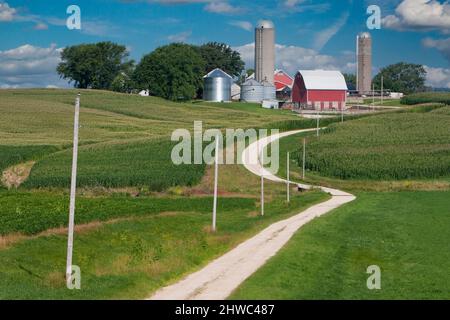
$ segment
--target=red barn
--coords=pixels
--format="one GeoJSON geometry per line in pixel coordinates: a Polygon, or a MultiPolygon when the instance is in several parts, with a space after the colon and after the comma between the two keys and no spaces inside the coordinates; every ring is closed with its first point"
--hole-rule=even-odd
{"type": "Polygon", "coordinates": [[[342,73],[338,71],[310,70],[299,70],[295,77],[292,92],[292,101],[302,108],[310,108],[318,110],[341,110],[345,107],[347,92],[348,90],[345,79],[342,73]]]}
{"type": "Polygon", "coordinates": [[[294,80],[294,79],[285,72],[282,70],[276,70],[274,74],[274,84],[276,88],[276,95],[278,100],[290,100],[291,96],[292,87],[294,80]]]}

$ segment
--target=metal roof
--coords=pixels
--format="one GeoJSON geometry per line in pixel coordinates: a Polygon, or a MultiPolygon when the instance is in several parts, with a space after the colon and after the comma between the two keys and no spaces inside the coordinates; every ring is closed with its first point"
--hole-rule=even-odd
{"type": "Polygon", "coordinates": [[[253,79],[251,79],[247,80],[247,81],[243,83],[243,86],[263,86],[262,84],[257,81],[253,79]]]}
{"type": "Polygon", "coordinates": [[[213,70],[203,77],[206,78],[227,78],[232,79],[232,77],[225,72],[219,68],[217,68],[213,70]]]}
{"type": "Polygon", "coordinates": [[[287,86],[290,88],[292,88],[292,87],[294,80],[291,76],[284,71],[279,69],[275,71],[274,78],[274,83],[277,88],[277,90],[282,89],[287,86]]]}
{"type": "Polygon", "coordinates": [[[300,70],[299,72],[302,76],[304,80],[305,84],[307,90],[348,90],[346,82],[344,77],[342,73],[338,71],[312,70],[300,70]]]}

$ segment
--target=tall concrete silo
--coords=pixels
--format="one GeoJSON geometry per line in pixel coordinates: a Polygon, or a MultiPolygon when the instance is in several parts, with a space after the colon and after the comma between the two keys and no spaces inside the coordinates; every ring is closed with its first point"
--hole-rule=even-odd
{"type": "Polygon", "coordinates": [[[372,90],[372,39],[370,34],[366,32],[357,35],[357,90],[361,94],[369,94],[372,90]]]}
{"type": "Polygon", "coordinates": [[[258,24],[255,30],[255,80],[259,82],[267,81],[272,84],[274,83],[275,59],[275,30],[274,25],[271,21],[265,20],[261,20],[258,24]]]}

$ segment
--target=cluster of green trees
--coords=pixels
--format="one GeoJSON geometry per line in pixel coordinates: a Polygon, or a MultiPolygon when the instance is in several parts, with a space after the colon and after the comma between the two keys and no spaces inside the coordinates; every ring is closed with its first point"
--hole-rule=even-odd
{"type": "MultiPolygon", "coordinates": [[[[239,54],[224,43],[211,42],[198,46],[181,43],[175,43],[160,47],[143,57],[138,64],[129,59],[129,52],[125,46],[109,42],[101,42],[93,44],[84,44],[67,47],[61,53],[61,63],[57,66],[57,71],[61,77],[74,83],[74,87],[110,90],[127,93],[135,91],[148,90],[150,94],[172,100],[189,100],[195,97],[200,97],[203,89],[202,77],[210,71],[216,68],[220,68],[232,76],[239,79],[239,82],[245,81],[244,64],[239,54]]],[[[383,77],[385,89],[408,94],[426,91],[426,71],[422,65],[401,62],[384,68],[374,77],[373,82],[376,90],[381,90],[381,77],[383,77]]],[[[352,74],[344,74],[350,90],[356,90],[356,76],[352,74]]]]}
{"type": "MultiPolygon", "coordinates": [[[[401,63],[393,64],[381,69],[379,73],[374,77],[373,82],[375,90],[381,90],[381,79],[383,76],[383,85],[384,89],[394,92],[401,92],[407,94],[422,92],[429,90],[425,85],[426,77],[426,71],[423,65],[400,62],[401,63]]],[[[348,86],[350,90],[356,90],[356,75],[352,74],[344,74],[348,86]]]]}
{"type": "Polygon", "coordinates": [[[180,43],[175,43],[160,47],[143,57],[138,64],[128,59],[129,53],[125,46],[109,42],[102,42],[93,44],[83,44],[65,48],[61,54],[61,61],[56,70],[62,78],[70,81],[78,88],[86,88],[112,90],[120,92],[128,92],[144,90],[149,90],[150,94],[172,100],[189,100],[201,94],[203,85],[202,79],[205,74],[216,68],[220,68],[232,76],[237,77],[241,76],[245,65],[241,58],[239,53],[233,50],[227,45],[223,43],[212,42],[199,46],[180,43]]]}

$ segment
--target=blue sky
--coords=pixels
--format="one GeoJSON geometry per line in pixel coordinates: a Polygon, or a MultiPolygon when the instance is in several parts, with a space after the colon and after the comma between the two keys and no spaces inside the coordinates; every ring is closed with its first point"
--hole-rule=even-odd
{"type": "Polygon", "coordinates": [[[374,72],[387,65],[401,61],[424,64],[428,69],[428,84],[438,87],[450,87],[450,5],[448,1],[430,0],[336,0],[332,1],[312,0],[257,0],[249,1],[227,0],[86,0],[73,1],[27,0],[0,0],[0,87],[67,86],[65,82],[59,79],[54,70],[59,60],[59,52],[63,47],[76,44],[110,40],[127,46],[133,59],[137,60],[157,47],[175,41],[200,44],[210,41],[225,42],[240,51],[249,68],[253,63],[254,25],[261,19],[270,19],[276,24],[277,66],[291,73],[298,69],[338,69],[344,72],[355,72],[355,36],[362,31],[367,31],[366,21],[368,17],[366,10],[369,5],[377,5],[381,8],[383,21],[381,30],[371,31],[374,41],[374,72]],[[82,30],[68,30],[65,24],[68,15],[65,10],[73,3],[81,8],[82,30]]]}

